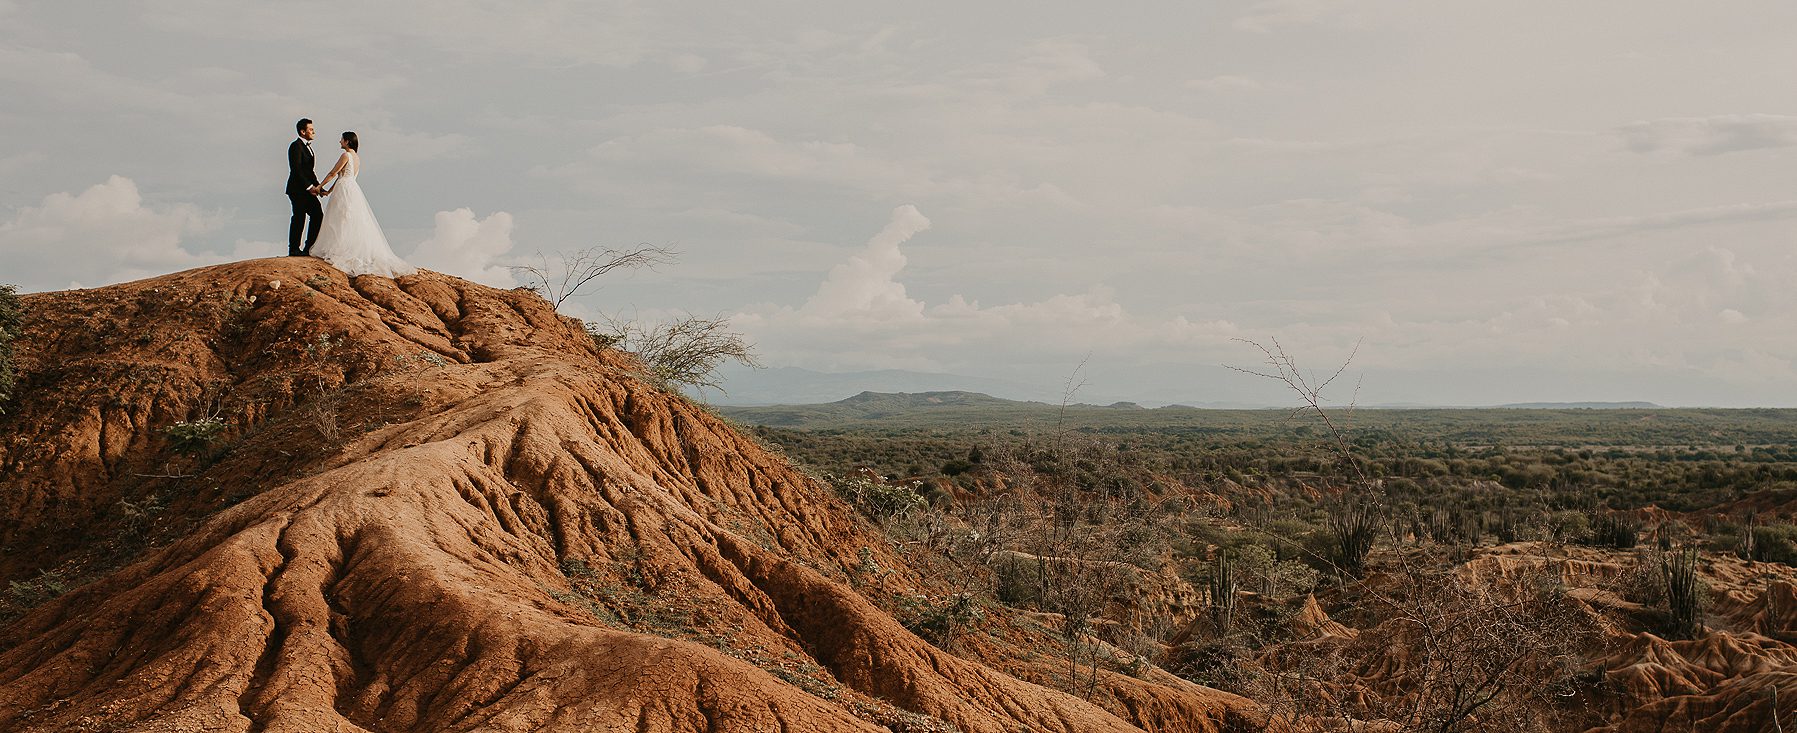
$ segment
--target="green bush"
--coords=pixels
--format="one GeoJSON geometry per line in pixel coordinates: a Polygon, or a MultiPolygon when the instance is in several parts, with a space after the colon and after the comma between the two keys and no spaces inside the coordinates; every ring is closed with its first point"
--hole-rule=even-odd
{"type": "Polygon", "coordinates": [[[22,329],[22,305],[13,285],[0,285],[0,413],[4,413],[6,403],[13,397],[17,382],[14,361],[15,348],[14,344],[22,329]]]}
{"type": "Polygon", "coordinates": [[[1771,524],[1751,528],[1752,541],[1750,559],[1765,562],[1774,562],[1797,566],[1797,525],[1785,524],[1771,524]]]}
{"type": "Polygon", "coordinates": [[[957,476],[968,472],[972,470],[974,466],[971,462],[957,459],[945,462],[941,468],[941,474],[948,476],[957,476]]]}
{"type": "Polygon", "coordinates": [[[891,484],[876,481],[860,475],[842,476],[829,475],[828,479],[837,492],[865,515],[877,521],[903,517],[928,505],[928,500],[919,490],[921,484],[917,482],[891,484]]]}
{"type": "Polygon", "coordinates": [[[5,605],[10,612],[17,613],[41,605],[61,595],[69,589],[70,585],[68,580],[61,572],[53,570],[44,570],[37,577],[23,581],[13,581],[8,584],[5,595],[5,605]]]}
{"type": "Polygon", "coordinates": [[[950,650],[961,633],[983,621],[987,614],[983,603],[976,595],[969,593],[957,593],[939,597],[919,594],[899,596],[898,601],[902,623],[907,629],[939,648],[950,650]]]}
{"type": "Polygon", "coordinates": [[[209,450],[222,438],[227,425],[222,419],[214,417],[203,417],[198,420],[177,422],[164,430],[174,451],[186,455],[193,455],[203,453],[209,450]]]}
{"type": "Polygon", "coordinates": [[[1590,522],[1585,513],[1575,510],[1564,510],[1551,513],[1547,518],[1548,532],[1554,541],[1562,543],[1578,541],[1586,537],[1590,530],[1590,522]]]}

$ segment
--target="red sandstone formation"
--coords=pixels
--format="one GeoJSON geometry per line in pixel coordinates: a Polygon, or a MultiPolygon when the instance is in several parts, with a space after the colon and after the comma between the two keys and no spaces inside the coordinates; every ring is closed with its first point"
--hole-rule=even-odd
{"type": "Polygon", "coordinates": [[[317,260],[284,258],[229,264],[101,289],[27,295],[21,396],[0,419],[0,580],[46,587],[59,577],[81,585],[0,625],[0,731],[930,731],[1207,731],[1245,701],[1162,674],[1141,680],[1106,674],[1106,708],[937,649],[908,632],[845,582],[864,554],[912,582],[882,540],[828,491],[700,406],[632,376],[629,357],[604,350],[532,292],[496,290],[437,274],[351,280],[317,260]]]}

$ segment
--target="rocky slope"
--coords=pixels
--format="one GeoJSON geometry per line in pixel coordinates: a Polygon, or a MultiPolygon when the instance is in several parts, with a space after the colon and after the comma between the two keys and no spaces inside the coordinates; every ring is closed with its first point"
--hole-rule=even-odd
{"type": "MultiPolygon", "coordinates": [[[[826,489],[701,407],[632,377],[628,357],[603,350],[531,292],[497,290],[429,272],[399,279],[349,278],[314,259],[275,259],[229,264],[101,289],[27,295],[20,398],[0,416],[0,583],[12,589],[0,635],[0,731],[447,731],[470,730],[767,731],[1207,731],[1249,707],[1245,701],[1165,675],[1105,676],[1102,707],[939,650],[908,632],[847,582],[854,567],[870,562],[904,571],[882,540],[826,489]]],[[[1028,653],[985,642],[987,655],[1028,653]]]]}

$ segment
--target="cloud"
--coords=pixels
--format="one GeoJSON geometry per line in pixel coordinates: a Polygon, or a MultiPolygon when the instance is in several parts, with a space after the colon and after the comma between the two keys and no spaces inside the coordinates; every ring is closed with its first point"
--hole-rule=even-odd
{"type": "Polygon", "coordinates": [[[704,71],[708,62],[704,56],[690,53],[676,53],[667,57],[665,61],[672,70],[678,73],[686,75],[693,75],[704,71]]]}
{"type": "Polygon", "coordinates": [[[783,142],[762,131],[733,125],[715,125],[696,128],[663,128],[638,135],[608,140],[591,150],[596,159],[609,162],[675,162],[696,168],[757,177],[835,184],[864,185],[876,180],[899,182],[928,177],[896,161],[888,160],[854,143],[813,140],[783,142]]]}
{"type": "Polygon", "coordinates": [[[1526,244],[1555,244],[1567,242],[1612,238],[1649,232],[1667,231],[1738,222],[1777,221],[1797,217],[1797,200],[1741,203],[1623,217],[1609,217],[1559,223],[1522,242],[1526,244]]]}
{"type": "Polygon", "coordinates": [[[1667,118],[1635,122],[1617,129],[1615,133],[1629,150],[1640,153],[1671,152],[1702,156],[1797,146],[1797,116],[1761,114],[1732,114],[1719,116],[1667,118]]]}
{"type": "Polygon", "coordinates": [[[435,228],[430,238],[421,243],[408,259],[413,265],[461,277],[495,287],[513,287],[518,283],[503,262],[514,248],[511,236],[513,221],[511,214],[501,211],[480,219],[467,207],[451,211],[440,211],[435,214],[435,228]]]}
{"type": "Polygon", "coordinates": [[[520,58],[540,64],[584,63],[615,67],[630,67],[645,58],[652,34],[647,11],[633,0],[545,0],[526,12],[477,0],[409,0],[372,4],[353,4],[355,22],[345,22],[343,14],[322,9],[300,13],[280,4],[254,4],[223,0],[154,0],[143,15],[143,23],[159,29],[231,39],[254,37],[266,43],[301,43],[321,45],[335,52],[361,54],[383,46],[426,47],[468,58],[498,57],[520,58]]]}
{"type": "Polygon", "coordinates": [[[891,220],[883,230],[870,240],[862,253],[834,267],[815,293],[798,312],[811,317],[841,318],[848,317],[881,319],[916,318],[922,313],[923,304],[908,297],[905,287],[895,279],[907,261],[899,246],[930,226],[930,222],[914,205],[904,205],[894,210],[891,220]]]}
{"type": "Polygon", "coordinates": [[[930,221],[913,205],[896,207],[887,225],[858,252],[832,268],[801,306],[761,305],[737,312],[732,321],[771,353],[792,364],[839,369],[897,368],[951,370],[976,365],[1000,352],[1012,365],[1025,363],[1066,365],[1077,362],[1083,352],[1101,348],[1110,354],[1122,350],[1223,343],[1237,331],[1227,320],[1197,321],[1179,317],[1158,321],[1139,320],[1118,303],[1111,288],[1093,284],[1085,292],[1054,295],[1039,301],[987,306],[960,294],[933,305],[910,296],[900,277],[908,261],[900,246],[930,228],[930,221]]]}
{"type": "Polygon", "coordinates": [[[1018,96],[1038,96],[1061,84],[1096,80],[1108,76],[1103,68],[1093,57],[1091,47],[1079,41],[1062,38],[1040,39],[1028,45],[1020,59],[977,67],[968,74],[975,86],[1018,96]]]}
{"type": "Polygon", "coordinates": [[[45,197],[39,206],[22,208],[14,218],[0,225],[0,258],[8,264],[6,277],[27,291],[103,285],[225,261],[224,255],[191,252],[183,247],[183,238],[213,230],[220,220],[187,203],[157,207],[145,204],[133,180],[116,175],[79,193],[55,193],[45,197]]]}
{"type": "Polygon", "coordinates": [[[1236,29],[1250,32],[1265,33],[1284,27],[1316,24],[1344,16],[1361,0],[1262,0],[1250,6],[1232,23],[1236,29]]]}
{"type": "MultiPolygon", "coordinates": [[[[0,276],[55,287],[113,277],[105,266],[147,248],[136,232],[169,232],[157,273],[209,259],[202,250],[279,252],[286,223],[280,152],[296,116],[363,133],[383,223],[427,265],[506,283],[502,262],[526,248],[492,211],[527,219],[532,241],[668,241],[689,254],[681,268],[609,285],[593,305],[750,312],[763,319],[770,362],[935,361],[989,374],[1114,342],[1116,359],[1145,364],[1237,327],[1331,348],[1368,335],[1365,365],[1424,364],[1443,371],[1496,364],[1591,372],[1639,363],[1690,363],[1755,348],[1776,358],[1736,358],[1740,371],[1797,357],[1778,296],[1759,283],[1797,279],[1790,231],[1797,207],[1769,193],[1787,182],[1792,110],[1763,106],[1796,53],[1756,15],[1687,8],[1625,14],[1587,3],[1544,4],[1527,13],[1414,0],[1252,0],[1143,19],[1078,4],[1045,4],[1018,15],[923,5],[901,19],[868,4],[822,15],[796,5],[708,7],[623,0],[547,0],[524,13],[482,0],[369,4],[347,25],[337,13],[231,0],[145,0],[98,24],[80,3],[0,3],[0,71],[1,226],[8,226],[0,276]],[[53,252],[65,241],[18,223],[52,190],[76,197],[114,172],[137,179],[144,217],[118,252],[26,261],[18,243],[53,252]],[[1722,245],[1754,273],[1735,286],[1679,279],[1687,254],[1722,245]],[[895,203],[914,202],[932,223],[882,251],[864,246],[895,203]],[[433,228],[433,214],[463,204],[472,211],[433,228]],[[1511,54],[1516,37],[1531,38],[1530,54],[1511,54]]],[[[1665,401],[1711,389],[1720,377],[1667,371],[1665,401]]],[[[1782,381],[1758,394],[1788,402],[1797,374],[1782,381]]]]}
{"type": "Polygon", "coordinates": [[[1185,86],[1190,89],[1206,91],[1250,91],[1262,89],[1265,85],[1260,81],[1247,77],[1228,75],[1220,75],[1212,77],[1199,79],[1192,79],[1185,82],[1185,86]]]}

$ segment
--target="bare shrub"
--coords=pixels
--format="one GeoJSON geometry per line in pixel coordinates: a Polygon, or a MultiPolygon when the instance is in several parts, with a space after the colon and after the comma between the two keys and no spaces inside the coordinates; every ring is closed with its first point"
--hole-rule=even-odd
{"type": "MultiPolygon", "coordinates": [[[[1455,574],[1456,557],[1410,557],[1399,551],[1387,571],[1339,590],[1345,612],[1366,622],[1356,635],[1270,645],[1245,665],[1256,668],[1241,674],[1241,693],[1266,705],[1268,728],[1307,731],[1550,731],[1569,727],[1557,698],[1574,693],[1583,650],[1598,636],[1595,620],[1565,596],[1557,574],[1546,570],[1492,586],[1455,574]]],[[[1371,576],[1366,560],[1383,525],[1384,488],[1369,477],[1343,425],[1324,406],[1323,390],[1342,374],[1353,357],[1323,380],[1304,372],[1276,340],[1267,345],[1246,340],[1263,355],[1265,368],[1239,371],[1281,382],[1300,396],[1300,412],[1315,412],[1352,487],[1325,502],[1327,542],[1316,554],[1342,576],[1371,576]]],[[[1464,511],[1413,517],[1414,528],[1454,542],[1455,555],[1468,553],[1486,531],[1482,512],[1464,511]]],[[[1500,535],[1516,536],[1518,524],[1500,519],[1500,535]]]]}
{"type": "Polygon", "coordinates": [[[1446,568],[1409,568],[1365,609],[1382,621],[1351,638],[1328,638],[1310,643],[1281,645],[1261,655],[1239,691],[1267,705],[1270,716],[1291,729],[1302,731],[1344,730],[1467,731],[1545,731],[1566,729],[1568,712],[1558,701],[1573,693],[1581,665],[1581,652],[1598,634],[1594,620],[1566,598],[1554,572],[1534,573],[1500,589],[1469,584],[1446,568]]]}
{"type": "Polygon", "coordinates": [[[305,416],[310,424],[327,445],[335,446],[342,441],[342,433],[337,404],[337,399],[335,395],[321,393],[312,400],[305,411],[305,416]]]}
{"type": "Polygon", "coordinates": [[[643,246],[625,250],[610,248],[594,247],[572,252],[556,252],[552,263],[550,256],[538,252],[538,263],[513,265],[507,267],[513,274],[521,277],[529,288],[539,293],[558,310],[565,301],[583,293],[597,279],[613,271],[621,269],[653,268],[677,260],[677,253],[669,248],[643,246]]]}
{"type": "Polygon", "coordinates": [[[1061,615],[1060,632],[1067,656],[1067,690],[1087,698],[1096,691],[1101,658],[1100,620],[1142,580],[1147,568],[1158,566],[1171,530],[1161,525],[1148,503],[1130,486],[1113,480],[1123,472],[1111,451],[1098,441],[1076,440],[1057,434],[1050,447],[988,457],[1028,499],[1021,503],[1022,522],[1014,543],[1019,549],[995,558],[1001,601],[1061,615]]]}
{"type": "Polygon", "coordinates": [[[729,320],[721,315],[709,318],[686,314],[681,318],[648,326],[632,321],[611,320],[602,331],[593,331],[596,340],[636,354],[652,379],[667,385],[681,385],[701,389],[721,389],[716,369],[731,360],[748,367],[759,368],[752,345],[741,334],[730,330],[729,320]]]}

